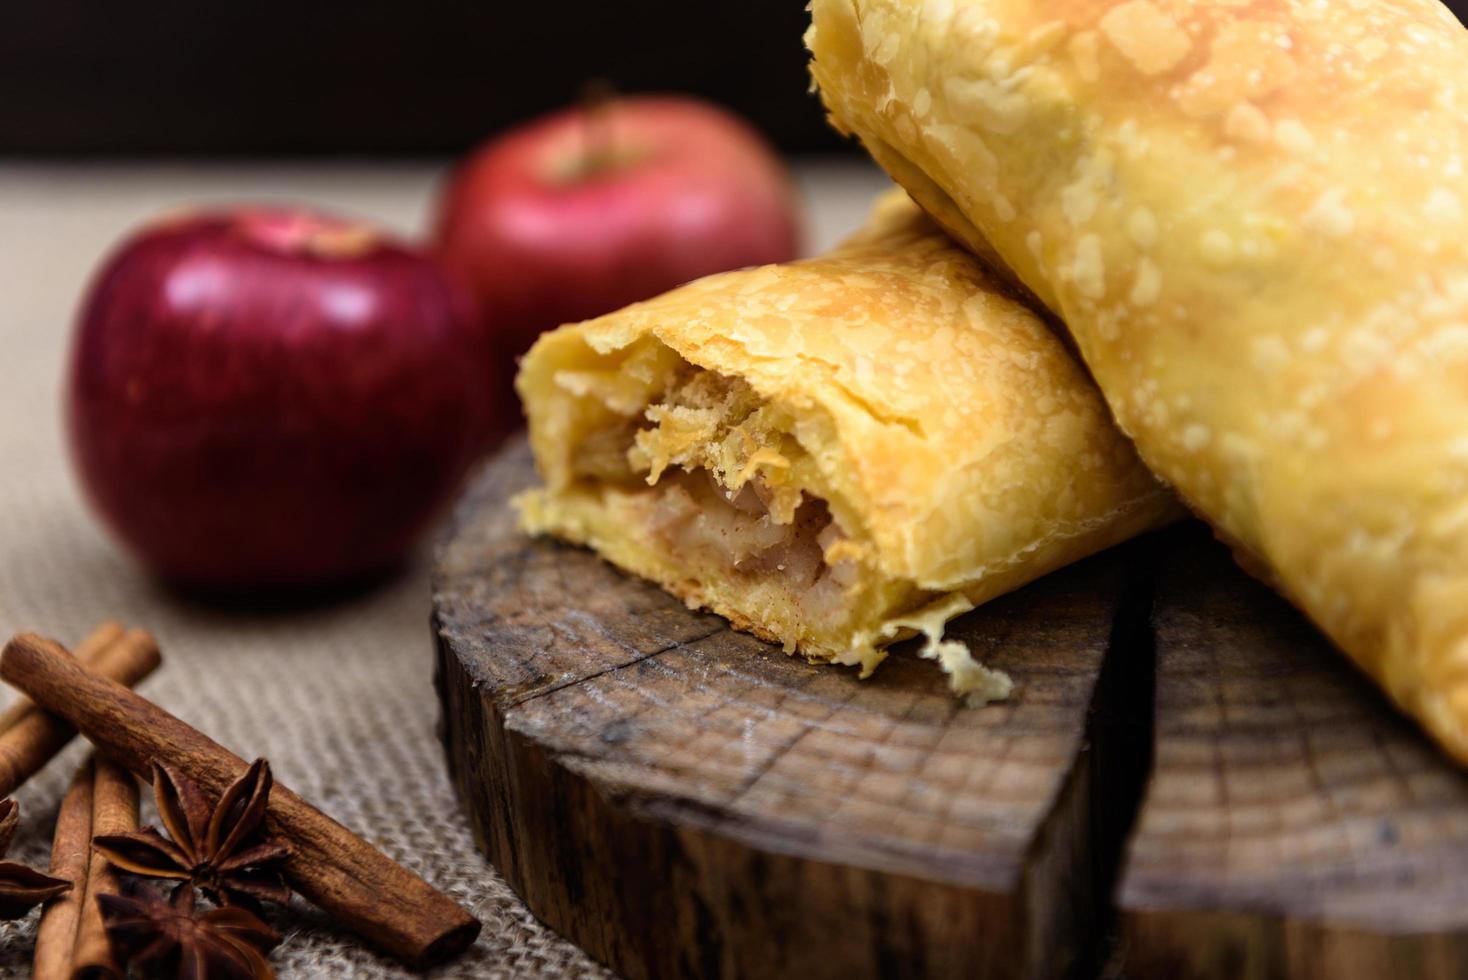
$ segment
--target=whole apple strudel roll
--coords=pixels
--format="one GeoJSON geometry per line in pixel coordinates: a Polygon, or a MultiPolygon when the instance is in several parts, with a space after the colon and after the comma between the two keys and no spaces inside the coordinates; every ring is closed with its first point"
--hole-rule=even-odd
{"type": "Polygon", "coordinates": [[[881,200],[865,228],[825,257],[715,275],[598,319],[543,334],[525,358],[517,380],[543,485],[517,500],[525,529],[591,546],[607,560],[808,659],[875,668],[895,639],[922,633],[923,654],[942,663],[956,692],[980,701],[1006,696],[1009,678],[978,663],[960,643],[942,639],[947,620],[1045,573],[1179,516],[1178,504],[1141,465],[1086,374],[1044,320],[1006,292],[982,265],[948,240],[899,190],[881,200]]]}
{"type": "Polygon", "coordinates": [[[858,135],[876,158],[942,224],[978,253],[996,258],[1065,322],[1122,428],[1134,437],[1141,456],[1231,543],[1249,568],[1275,585],[1458,760],[1468,765],[1468,32],[1438,0],[1351,2],[1192,0],[813,0],[813,77],[837,126],[858,135]]]}

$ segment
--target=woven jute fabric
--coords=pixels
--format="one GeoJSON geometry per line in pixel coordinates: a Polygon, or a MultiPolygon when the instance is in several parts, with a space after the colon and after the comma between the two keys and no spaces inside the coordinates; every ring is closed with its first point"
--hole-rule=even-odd
{"type": "MultiPolygon", "coordinates": [[[[86,509],[67,463],[60,421],[61,386],[72,317],[90,271],[126,230],[159,213],[211,201],[301,201],[372,218],[409,235],[420,226],[438,167],[167,167],[0,165],[0,634],[30,629],[73,645],[104,617],[152,630],[164,651],[165,666],[140,688],[145,695],[245,758],[267,757],[280,781],[469,907],[485,927],[471,952],[430,974],[442,977],[602,977],[610,974],[535,919],[476,850],[465,817],[448,779],[435,728],[439,710],[433,693],[427,546],[398,576],[353,595],[291,605],[205,604],[169,592],[118,549],[86,509]]],[[[385,977],[407,975],[298,901],[289,914],[275,918],[286,938],[272,958],[281,976],[385,977]]],[[[812,247],[822,247],[855,223],[882,180],[866,167],[840,164],[802,168],[812,247]]],[[[87,747],[80,739],[18,792],[23,824],[10,856],[44,869],[59,798],[87,747]]],[[[28,976],[37,913],[0,927],[0,976],[28,976]]],[[[142,820],[157,822],[149,800],[142,820]]]]}

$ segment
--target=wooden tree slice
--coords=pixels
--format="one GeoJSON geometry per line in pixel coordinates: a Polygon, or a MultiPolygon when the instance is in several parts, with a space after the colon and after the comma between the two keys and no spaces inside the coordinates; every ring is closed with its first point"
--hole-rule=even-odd
{"type": "Polygon", "coordinates": [[[967,616],[956,629],[988,663],[1010,672],[1018,685],[1011,701],[977,710],[957,705],[936,666],[901,650],[867,683],[846,668],[810,666],[611,568],[589,552],[519,535],[507,500],[533,479],[528,451],[516,442],[485,470],[462,503],[435,570],[434,611],[444,737],[453,774],[483,849],[537,916],[614,968],[631,977],[1051,976],[1078,962],[1094,939],[1111,869],[1095,855],[1118,852],[1121,828],[1140,791],[1138,708],[1124,672],[1147,678],[1146,664],[1114,656],[1117,671],[1101,671],[1116,620],[1144,625],[1145,605],[1126,615],[1126,550],[1085,562],[967,616]]]}
{"type": "Polygon", "coordinates": [[[1195,529],[1176,535],[1161,567],[1154,617],[1157,654],[1155,766],[1120,886],[1121,927],[1120,973],[1137,977],[1246,977],[1347,978],[1468,976],[1468,781],[1295,611],[1273,593],[1239,573],[1224,551],[1195,529]]]}

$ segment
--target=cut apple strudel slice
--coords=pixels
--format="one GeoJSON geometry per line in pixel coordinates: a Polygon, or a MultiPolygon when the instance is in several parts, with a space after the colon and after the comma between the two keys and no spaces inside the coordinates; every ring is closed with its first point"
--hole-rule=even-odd
{"type": "Polygon", "coordinates": [[[1048,572],[1180,515],[1177,503],[1143,468],[1085,373],[1045,322],[1009,294],[981,264],[951,242],[898,190],[880,200],[866,227],[826,257],[712,276],[598,319],[544,334],[525,358],[516,383],[529,419],[531,444],[544,485],[517,500],[525,529],[591,546],[609,561],[808,659],[860,666],[866,677],[899,637],[923,634],[922,655],[941,661],[955,691],[980,701],[1008,695],[1009,678],[976,662],[962,644],[942,638],[947,620],[1048,572]]]}

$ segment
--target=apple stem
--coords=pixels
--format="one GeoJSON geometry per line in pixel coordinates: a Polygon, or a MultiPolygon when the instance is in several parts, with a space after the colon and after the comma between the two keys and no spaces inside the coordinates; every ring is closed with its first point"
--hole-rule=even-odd
{"type": "Polygon", "coordinates": [[[584,154],[577,178],[593,177],[615,168],[618,163],[613,130],[612,107],[615,100],[615,89],[607,79],[597,78],[588,81],[582,88],[584,154]]]}

